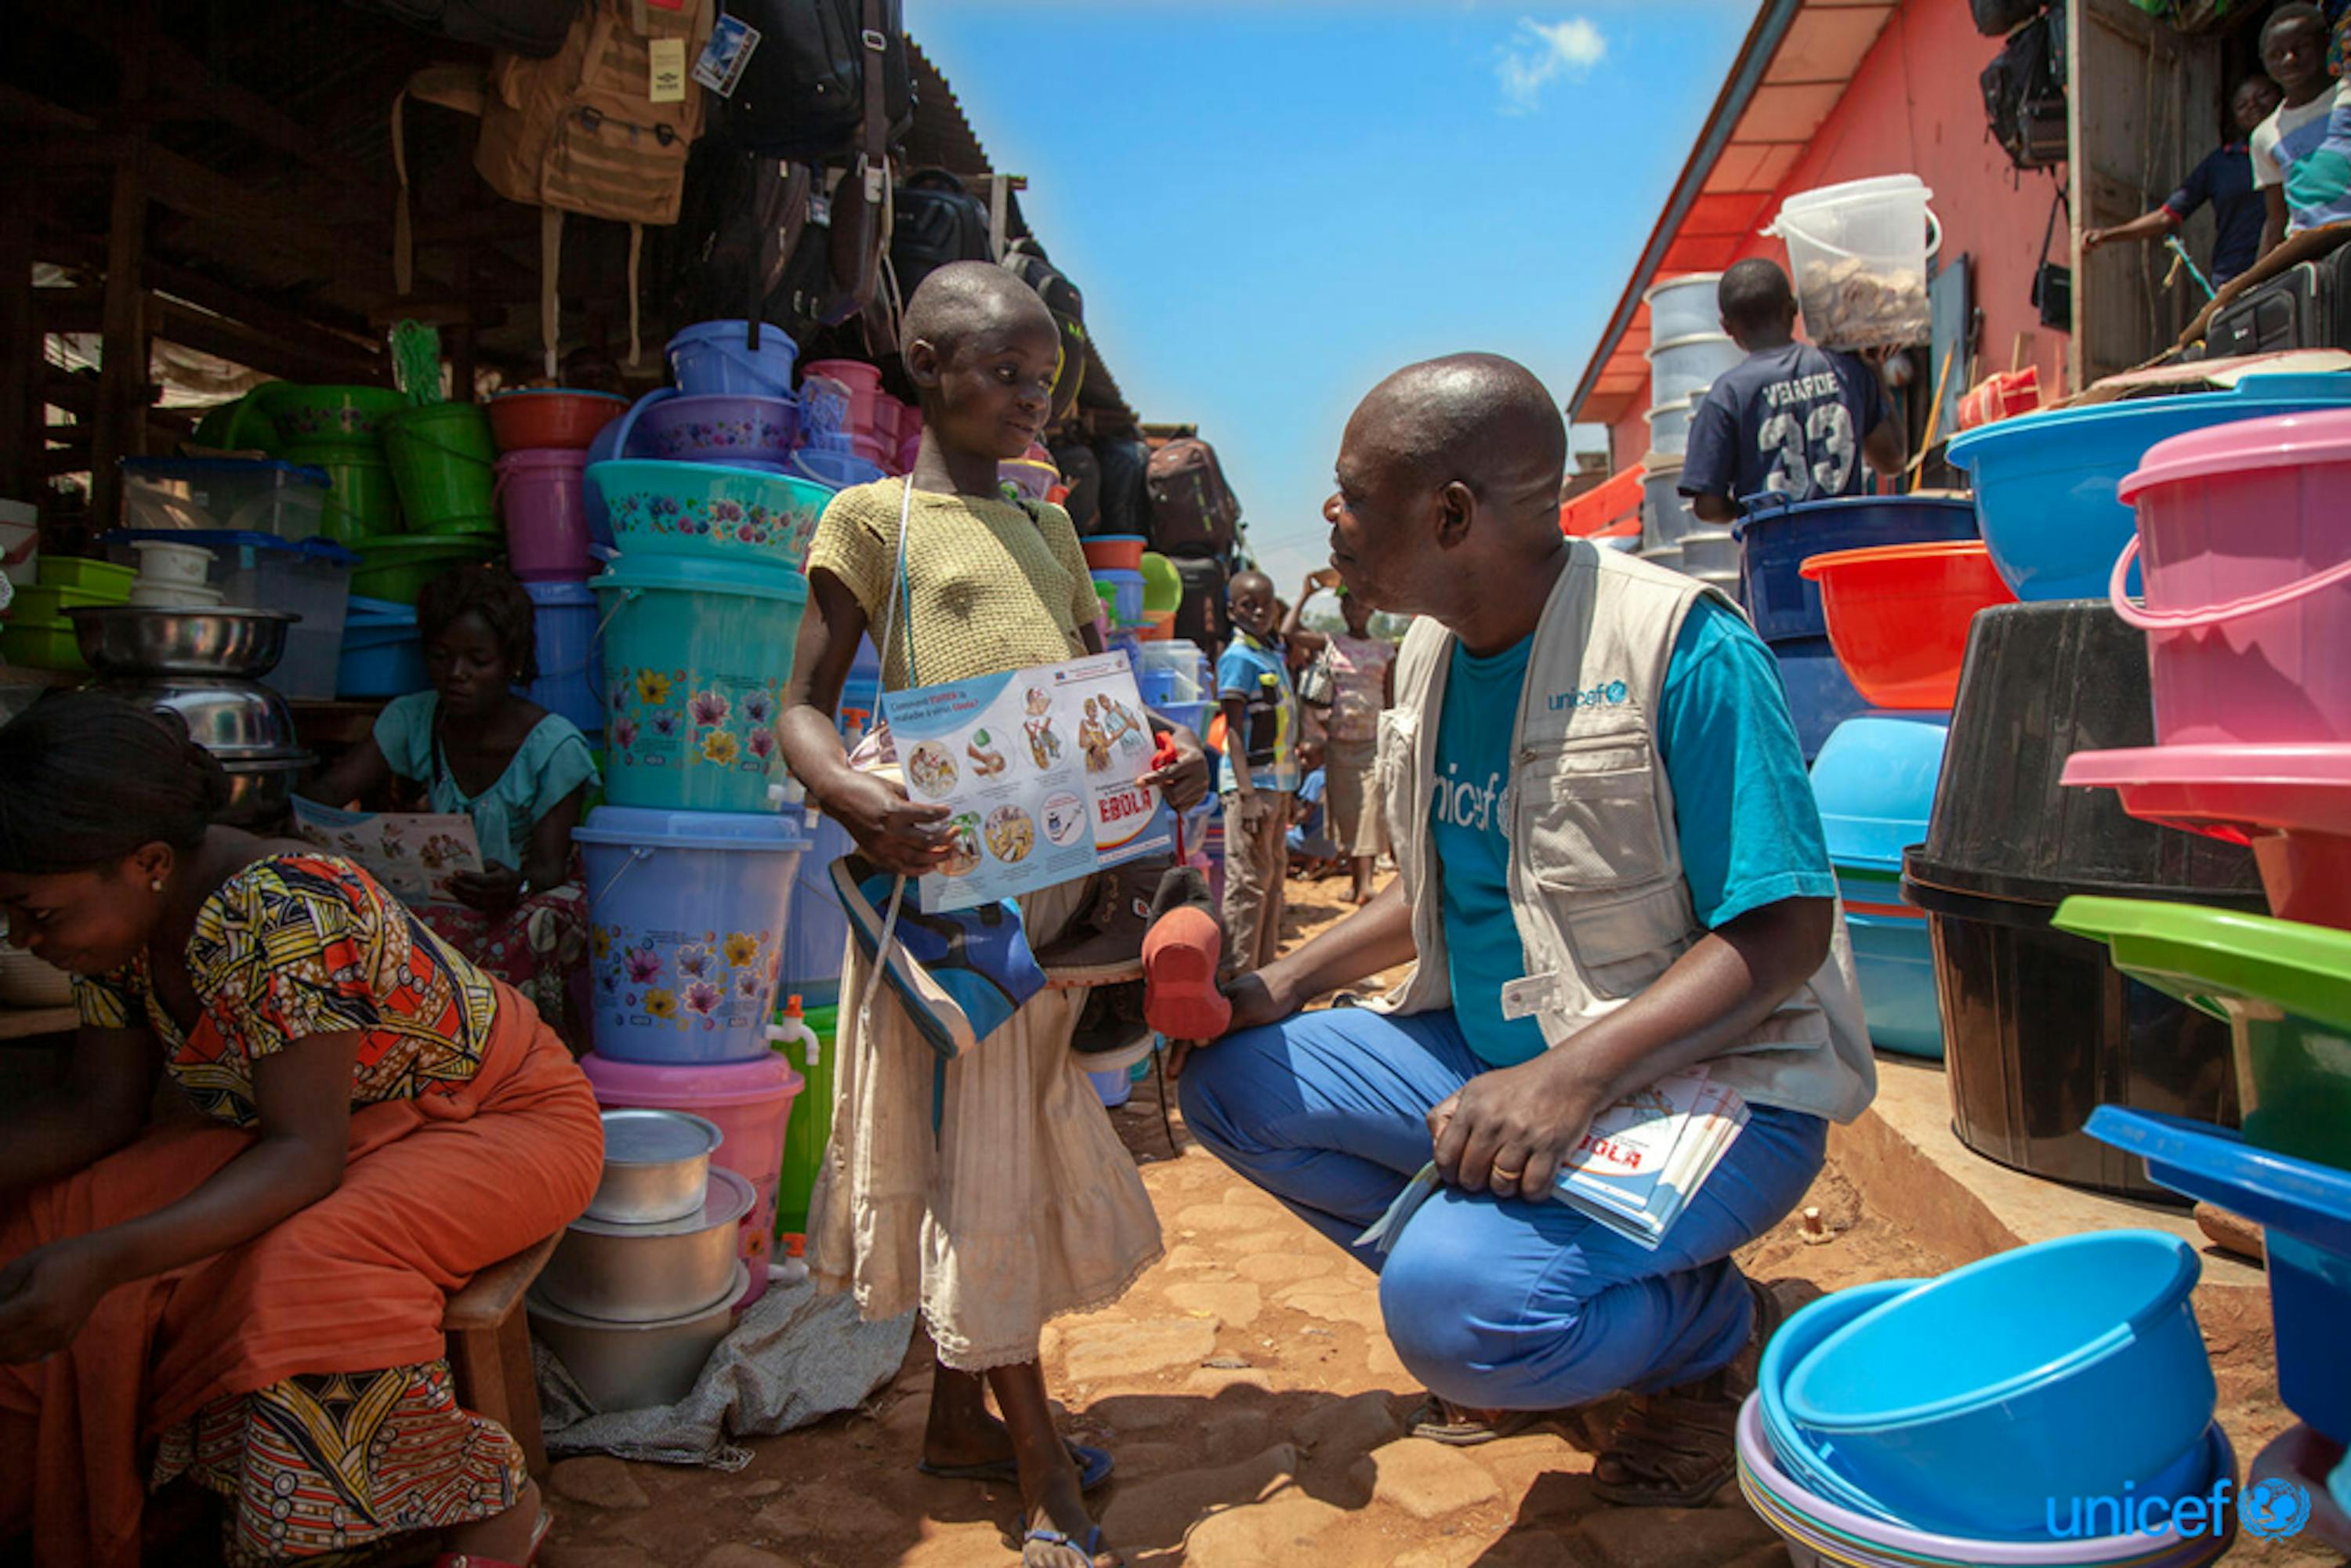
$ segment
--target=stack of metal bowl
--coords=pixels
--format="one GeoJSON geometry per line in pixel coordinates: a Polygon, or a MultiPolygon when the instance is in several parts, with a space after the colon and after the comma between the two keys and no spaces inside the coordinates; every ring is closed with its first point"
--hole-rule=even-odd
{"type": "Polygon", "coordinates": [[[727,1333],[750,1281],[738,1254],[738,1229],[756,1201],[749,1181],[710,1162],[724,1138],[718,1127],[702,1117],[670,1110],[622,1109],[603,1112],[606,1155],[601,1182],[585,1213],[568,1228],[528,1299],[532,1328],[597,1409],[605,1412],[674,1405],[690,1394],[711,1352],[727,1333]]]}
{"type": "Polygon", "coordinates": [[[258,679],[275,668],[284,653],[287,628],[300,617],[287,612],[217,606],[124,605],[69,609],[79,652],[97,676],[89,687],[179,714],[193,737],[219,758],[232,779],[231,799],[217,821],[236,827],[263,827],[284,820],[297,779],[317,758],[298,745],[293,720],[285,700],[258,679]]]}

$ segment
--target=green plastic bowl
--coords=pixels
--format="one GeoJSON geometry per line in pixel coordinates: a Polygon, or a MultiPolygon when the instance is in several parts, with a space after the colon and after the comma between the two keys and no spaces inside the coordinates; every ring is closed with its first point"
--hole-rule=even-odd
{"type": "Polygon", "coordinates": [[[353,596],[413,605],[426,583],[455,566],[492,559],[504,552],[504,536],[495,530],[470,534],[400,535],[363,538],[351,542],[362,559],[351,578],[350,591],[353,596]]]}
{"type": "Polygon", "coordinates": [[[274,417],[250,394],[211,408],[199,422],[192,435],[196,445],[225,452],[258,452],[274,458],[284,450],[285,442],[274,417]]]}
{"type": "Polygon", "coordinates": [[[1140,569],[1144,581],[1143,607],[1146,614],[1173,613],[1180,608],[1184,591],[1180,574],[1171,559],[1155,552],[1146,551],[1140,557],[1140,569]]]}
{"type": "Polygon", "coordinates": [[[7,664],[30,668],[87,673],[89,668],[80,653],[75,629],[68,621],[18,621],[13,618],[0,624],[0,657],[7,664]]]}
{"type": "Polygon", "coordinates": [[[409,405],[405,397],[394,389],[360,386],[307,386],[275,382],[256,389],[247,397],[273,420],[289,444],[308,440],[380,436],[385,422],[409,405]]]}

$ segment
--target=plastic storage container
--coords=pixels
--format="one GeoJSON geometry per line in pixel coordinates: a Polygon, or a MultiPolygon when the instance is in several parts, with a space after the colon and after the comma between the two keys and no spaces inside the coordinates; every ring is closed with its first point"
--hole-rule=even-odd
{"type": "Polygon", "coordinates": [[[413,606],[353,597],[349,601],[337,680],[337,696],[346,699],[367,700],[393,697],[423,690],[431,685],[413,606]]]}
{"type": "Polygon", "coordinates": [[[2351,743],[2351,518],[2343,499],[2351,490],[2351,411],[2325,411],[2245,421],[2176,436],[2155,445],[2117,490],[2120,501],[2136,506],[2137,532],[2116,563],[2108,587],[2118,615],[2147,633],[2158,739],[2165,745],[2351,743]],[[2143,610],[2124,598],[2122,580],[2136,552],[2147,584],[2143,610]]]}
{"type": "Polygon", "coordinates": [[[324,700],[336,697],[347,604],[360,558],[351,551],[322,538],[293,542],[262,533],[123,530],[108,536],[109,548],[128,558],[134,541],[154,538],[208,549],[214,558],[209,585],[222,593],[225,606],[289,612],[299,617],[287,630],[285,653],[265,682],[288,698],[324,700]]]}
{"type": "Polygon", "coordinates": [[[523,584],[534,605],[538,679],[529,686],[529,699],[570,721],[595,743],[605,728],[601,650],[597,643],[598,610],[594,593],[582,582],[533,581],[523,584]]]}
{"type": "Polygon", "coordinates": [[[574,448],[542,448],[508,451],[496,464],[498,506],[504,518],[511,570],[523,581],[578,581],[593,570],[583,480],[587,454],[574,448]]]}
{"type": "Polygon", "coordinates": [[[739,1304],[747,1307],[763,1294],[768,1283],[768,1265],[774,1249],[779,1181],[789,1119],[804,1082],[789,1061],[775,1052],[740,1062],[670,1065],[620,1061],[591,1051],[580,1062],[603,1109],[643,1108],[684,1111],[716,1124],[724,1138],[711,1164],[734,1172],[750,1183],[756,1198],[739,1230],[739,1255],[748,1272],[749,1287],[739,1304]]]}
{"type": "Polygon", "coordinates": [[[1732,528],[1744,544],[1741,596],[1759,633],[1769,642],[1828,635],[1819,584],[1802,576],[1802,562],[1814,556],[1851,549],[1976,537],[1976,514],[1965,497],[1847,497],[1792,504],[1769,497],[1748,498],[1750,510],[1732,528]]]}
{"type": "Polygon", "coordinates": [[[1654,284],[1643,296],[1650,310],[1649,337],[1654,343],[1722,331],[1718,298],[1720,272],[1680,275],[1654,284]]]}
{"type": "Polygon", "coordinates": [[[321,533],[329,482],[325,470],[267,459],[126,458],[121,460],[125,525],[140,532],[176,529],[265,533],[287,539],[303,539],[321,533]]]}
{"type": "Polygon", "coordinates": [[[1785,240],[1792,277],[1810,340],[1825,349],[1853,350],[1927,342],[1932,324],[1928,295],[1928,259],[1939,246],[1940,228],[1928,204],[1933,193],[1913,174],[1897,174],[1847,182],[1791,195],[1765,233],[1785,240]]]}
{"type": "Polygon", "coordinates": [[[741,394],[762,397],[782,397],[790,394],[798,345],[788,332],[769,323],[762,323],[756,350],[750,345],[750,323],[745,319],[719,319],[693,324],[674,334],[667,347],[667,356],[675,385],[685,395],[741,394]]]}
{"type": "Polygon", "coordinates": [[[2136,532],[2132,510],[2116,497],[2119,484],[2158,443],[2181,434],[2241,420],[2351,405],[2351,376],[2330,374],[2244,376],[2230,392],[2181,394],[2041,412],[1960,434],[1947,447],[1948,461],[1973,476],[1975,506],[1994,565],[2019,598],[2030,601],[2105,597],[2116,559],[2136,532]]]}
{"type": "Polygon", "coordinates": [[[596,1051],[613,1061],[678,1064],[750,1061],[764,1057],[785,940],[792,877],[808,841],[789,820],[778,816],[604,807],[593,810],[574,835],[586,861],[594,985],[593,1025],[596,1051]]]}
{"type": "Polygon", "coordinates": [[[1811,557],[1799,568],[1804,579],[1821,583],[1829,638],[1855,688],[1874,706],[1891,709],[1947,710],[1955,697],[1970,625],[1978,611],[2012,601],[1979,540],[1959,540],[1866,548],[1811,557]]]}
{"type": "Polygon", "coordinates": [[[709,811],[773,812],[782,806],[784,773],[775,732],[807,597],[806,580],[794,573],[737,562],[658,555],[625,558],[590,582],[603,613],[603,686],[610,708],[605,793],[616,805],[709,811]]]}

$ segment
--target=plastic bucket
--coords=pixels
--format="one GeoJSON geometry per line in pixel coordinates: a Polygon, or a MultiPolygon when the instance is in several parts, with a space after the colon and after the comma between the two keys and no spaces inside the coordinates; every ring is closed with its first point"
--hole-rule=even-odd
{"type": "Polygon", "coordinates": [[[1869,705],[1853,685],[1825,635],[1802,639],[1782,639],[1770,643],[1802,748],[1808,763],[1815,758],[1840,724],[1869,708],[1869,705]]]}
{"type": "Polygon", "coordinates": [[[811,361],[806,368],[806,374],[834,382],[847,391],[848,401],[844,414],[843,434],[873,439],[879,435],[877,408],[882,375],[879,368],[864,361],[843,360],[811,361]]]}
{"type": "Polygon", "coordinates": [[[343,544],[399,533],[402,526],[400,500],[392,472],[379,442],[310,443],[288,449],[288,461],[324,471],[330,489],[318,517],[318,534],[343,544]]]}
{"type": "Polygon", "coordinates": [[[1686,454],[1688,434],[1694,413],[1694,399],[1686,396],[1674,402],[1656,403],[1642,415],[1649,427],[1649,450],[1655,453],[1677,457],[1686,454]]]}
{"type": "Polygon", "coordinates": [[[799,571],[831,491],[810,481],[710,463],[625,459],[589,465],[584,480],[602,497],[615,546],[631,557],[702,557],[723,562],[799,571]]]}
{"type": "Polygon", "coordinates": [[[774,325],[762,323],[758,350],[749,347],[749,321],[738,319],[706,321],[688,326],[674,335],[667,344],[667,358],[677,389],[687,396],[731,394],[774,398],[790,394],[797,346],[789,334],[774,325]]]}
{"type": "Polygon", "coordinates": [[[887,477],[887,471],[878,465],[846,452],[833,452],[806,447],[793,454],[789,465],[794,474],[833,491],[870,483],[887,477]]]}
{"type": "Polygon", "coordinates": [[[601,661],[596,643],[598,613],[594,594],[584,582],[532,581],[523,584],[535,607],[536,651],[539,674],[528,690],[530,700],[564,717],[590,737],[601,735],[605,727],[601,661]]]}
{"type": "Polygon", "coordinates": [[[1114,625],[1124,627],[1139,625],[1143,620],[1144,577],[1139,570],[1111,569],[1095,569],[1091,575],[1097,590],[1112,605],[1110,618],[1114,625]]]}
{"type": "Polygon", "coordinates": [[[1663,342],[1721,331],[1718,296],[1720,272],[1681,275],[1653,285],[1643,297],[1650,309],[1649,334],[1652,342],[1663,342]]]}
{"type": "Polygon", "coordinates": [[[1722,374],[1736,367],[1746,357],[1734,342],[1717,328],[1689,337],[1657,342],[1645,353],[1650,364],[1652,402],[1656,403],[1694,402],[1722,374]]]}
{"type": "Polygon", "coordinates": [[[578,581],[589,576],[592,569],[583,478],[588,454],[576,448],[544,448],[510,451],[496,461],[496,493],[504,517],[512,574],[526,582],[547,580],[578,581]]]}
{"type": "Polygon", "coordinates": [[[786,1059],[772,1051],[757,1060],[738,1062],[677,1065],[627,1061],[592,1051],[580,1061],[601,1107],[677,1110],[702,1116],[718,1126],[724,1138],[711,1164],[735,1172],[752,1184],[756,1203],[740,1226],[739,1255],[748,1270],[749,1289],[740,1304],[756,1301],[767,1287],[767,1266],[774,1248],[779,1182],[787,1142],[787,1129],[805,1082],[786,1059]]]}
{"type": "Polygon", "coordinates": [[[1086,1075],[1104,1108],[1116,1108],[1126,1104],[1131,1098],[1133,1084],[1126,1069],[1090,1072],[1086,1075]]]}
{"type": "Polygon", "coordinates": [[[649,400],[637,411],[635,429],[641,438],[631,444],[649,446],[653,455],[670,460],[726,464],[743,462],[786,463],[796,444],[799,430],[798,402],[791,397],[725,394],[649,400]]]}
{"type": "Polygon", "coordinates": [[[1799,568],[1803,578],[1822,584],[1824,614],[1832,644],[1857,690],[1875,706],[1895,709],[1949,710],[1956,696],[1970,625],[1977,612],[2013,601],[1980,540],[1919,543],[1838,551],[1810,558],[1799,568]]]}
{"type": "Polygon", "coordinates": [[[1878,1049],[1940,1061],[1944,1049],[1932,944],[1926,915],[1900,901],[1899,876],[1904,851],[1925,839],[1949,737],[1947,718],[1867,714],[1844,720],[1823,747],[1811,771],[1830,857],[1837,873],[1870,1037],[1878,1049]]]}
{"type": "Polygon", "coordinates": [[[1685,536],[1703,527],[1692,510],[1689,498],[1678,492],[1683,465],[1677,457],[1669,463],[1658,462],[1648,464],[1643,483],[1644,494],[1641,524],[1641,544],[1644,554],[1672,547],[1685,536]]]}
{"type": "Polygon", "coordinates": [[[1901,174],[1843,183],[1791,196],[1764,233],[1785,240],[1791,272],[1809,339],[1824,349],[1860,349],[1928,342],[1931,329],[1926,262],[1939,246],[1940,227],[1928,204],[1932,193],[1915,175],[1901,174]]]}
{"type": "Polygon", "coordinates": [[[425,689],[431,684],[413,606],[392,606],[402,616],[376,615],[361,618],[357,606],[366,601],[355,601],[343,632],[337,673],[336,695],[345,699],[376,699],[402,695],[425,689]]]}
{"type": "MultiPolygon", "coordinates": [[[[775,1234],[779,1249],[796,1256],[804,1249],[810,1197],[831,1134],[837,1061],[837,1009],[831,1005],[810,1006],[804,993],[802,1021],[819,1042],[811,1057],[804,1042],[778,1042],[774,1047],[801,1075],[805,1087],[793,1103],[784,1144],[776,1207],[775,1234]]],[[[792,989],[788,984],[780,988],[789,996],[792,989]]]]}
{"type": "Polygon", "coordinates": [[[496,509],[494,496],[496,446],[485,410],[471,403],[445,402],[404,410],[388,420],[383,434],[384,450],[410,529],[422,533],[472,532],[495,525],[496,509]]]}
{"type": "Polygon", "coordinates": [[[594,810],[574,835],[583,853],[590,900],[594,1037],[597,1051],[613,1061],[675,1064],[754,1061],[769,1055],[766,1035],[782,957],[792,877],[808,841],[794,822],[771,811],[749,814],[603,807],[594,810]]]}
{"type": "Polygon", "coordinates": [[[2351,743],[2351,527],[2342,500],[2351,484],[2351,410],[2252,420],[2176,436],[2153,446],[2117,494],[2137,510],[2137,531],[2116,560],[2107,587],[2117,615],[2147,633],[2157,737],[2160,744],[2351,743]],[[2134,556],[2140,558],[2146,583],[2146,608],[2129,602],[2125,583],[2134,556]]]}
{"type": "Polygon", "coordinates": [[[1904,497],[1838,498],[1791,504],[1775,497],[1754,497],[1748,514],[1733,527],[1743,546],[1741,598],[1759,633],[1768,642],[1827,635],[1819,584],[1804,578],[1800,569],[1810,557],[1841,550],[1933,540],[1974,538],[1978,533],[1975,511],[1965,498],[1904,497]]]}
{"type": "Polygon", "coordinates": [[[736,563],[669,557],[622,559],[591,582],[603,613],[603,687],[610,704],[605,793],[615,805],[720,812],[774,812],[781,804],[785,775],[775,734],[808,593],[804,578],[736,563]]]}
{"type": "Polygon", "coordinates": [[[848,922],[831,881],[831,862],[852,851],[853,843],[844,827],[820,813],[806,829],[812,844],[795,876],[781,975],[784,992],[800,994],[806,1006],[831,1006],[838,1002],[849,933],[848,922]]]}
{"type": "Polygon", "coordinates": [[[2179,434],[2238,421],[2351,405],[2351,375],[2321,374],[2244,376],[2231,392],[2159,397],[2036,413],[1963,433],[1949,442],[1948,460],[1973,475],[1974,502],[1995,565],[2021,600],[2032,601],[2106,597],[2115,559],[2135,533],[2133,510],[2116,497],[2119,485],[2158,444],[2179,434]]]}
{"type": "Polygon", "coordinates": [[[487,411],[493,435],[501,452],[553,449],[586,450],[601,429],[627,411],[628,400],[619,394],[561,388],[526,388],[498,392],[488,401],[487,411]]]}

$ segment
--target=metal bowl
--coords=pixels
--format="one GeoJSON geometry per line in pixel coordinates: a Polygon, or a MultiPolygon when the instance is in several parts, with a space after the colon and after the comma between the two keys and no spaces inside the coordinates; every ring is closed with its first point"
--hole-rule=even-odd
{"type": "Polygon", "coordinates": [[[300,617],[288,612],[241,608],[157,607],[121,605],[68,609],[81,655],[99,675],[224,675],[256,679],[275,668],[283,654],[287,628],[300,617]]]}
{"type": "Polygon", "coordinates": [[[231,787],[228,801],[212,820],[219,825],[241,828],[266,827],[281,822],[288,814],[296,780],[317,762],[316,755],[301,749],[222,758],[225,771],[229,775],[231,787]]]}
{"type": "Polygon", "coordinates": [[[692,1216],[658,1225],[619,1224],[583,1218],[569,1225],[535,1286],[543,1300],[562,1310],[602,1322],[646,1322],[697,1313],[724,1299],[737,1268],[741,1225],[757,1202],[750,1181],[728,1169],[712,1168],[706,1202],[692,1216]]]}
{"type": "Polygon", "coordinates": [[[192,738],[228,762],[264,753],[282,755],[297,749],[297,732],[289,707],[280,694],[257,683],[228,677],[155,676],[152,677],[109,677],[91,683],[89,688],[147,707],[173,710],[186,724],[192,738]]]}
{"type": "Polygon", "coordinates": [[[555,1306],[535,1287],[527,1299],[530,1326],[535,1335],[551,1351],[598,1412],[611,1412],[676,1405],[692,1393],[710,1356],[733,1326],[737,1305],[750,1288],[747,1269],[737,1263],[726,1296],[701,1312],[643,1324],[601,1322],[555,1306]]]}
{"type": "Polygon", "coordinates": [[[695,1215],[704,1208],[712,1154],[723,1144],[723,1133],[715,1124],[688,1113],[654,1109],[614,1109],[602,1113],[606,1156],[599,1188],[586,1208],[584,1219],[623,1225],[658,1224],[695,1215]]]}

